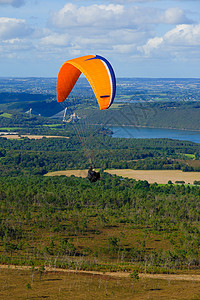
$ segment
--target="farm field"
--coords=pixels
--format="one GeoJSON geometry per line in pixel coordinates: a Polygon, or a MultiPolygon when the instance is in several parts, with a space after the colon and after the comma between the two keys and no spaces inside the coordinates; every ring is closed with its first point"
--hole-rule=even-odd
{"type": "MultiPolygon", "coordinates": [[[[130,178],[138,180],[146,180],[150,183],[167,184],[170,179],[174,184],[177,181],[183,181],[187,184],[192,184],[195,180],[198,181],[200,180],[200,172],[184,172],[180,170],[143,170],[121,169],[112,169],[114,170],[109,169],[104,171],[110,174],[114,175],[130,178]]],[[[69,176],[73,175],[77,177],[83,177],[83,178],[87,177],[87,170],[64,170],[62,171],[49,172],[44,176],[60,176],[62,175],[69,176]]]]}
{"type": "Polygon", "coordinates": [[[174,184],[177,181],[183,181],[187,184],[191,184],[196,180],[200,180],[200,172],[184,172],[180,170],[141,170],[121,169],[118,169],[114,170],[106,170],[106,172],[110,174],[124,177],[131,178],[138,180],[146,180],[150,183],[167,184],[170,179],[174,184]]]}
{"type": "Polygon", "coordinates": [[[23,270],[18,268],[14,269],[6,268],[8,269],[0,269],[0,281],[1,287],[0,298],[9,300],[16,299],[35,299],[39,298],[58,299],[101,299],[142,299],[199,299],[200,293],[200,282],[195,280],[177,280],[150,278],[144,276],[139,278],[139,281],[135,282],[134,285],[130,277],[111,276],[88,273],[84,274],[80,272],[75,273],[69,272],[66,270],[57,272],[53,271],[46,271],[41,274],[37,269],[33,270],[23,270]]]}
{"type": "Polygon", "coordinates": [[[18,139],[28,137],[26,138],[33,139],[42,139],[43,137],[48,138],[67,138],[68,140],[68,137],[62,136],[56,136],[40,135],[26,135],[10,134],[0,134],[0,137],[3,137],[9,139],[18,139]]]}
{"type": "Polygon", "coordinates": [[[60,176],[62,175],[67,176],[69,177],[73,175],[73,176],[85,178],[87,177],[87,174],[88,170],[64,170],[60,171],[50,172],[44,175],[45,176],[60,176]]]}

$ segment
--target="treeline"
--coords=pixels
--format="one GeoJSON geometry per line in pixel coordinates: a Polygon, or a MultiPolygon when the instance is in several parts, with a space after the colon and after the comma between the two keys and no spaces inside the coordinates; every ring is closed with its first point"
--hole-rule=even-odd
{"type": "MultiPolygon", "coordinates": [[[[200,154],[200,145],[189,142],[182,142],[173,140],[161,139],[144,140],[142,139],[116,139],[109,136],[96,134],[94,137],[85,136],[81,141],[80,138],[70,131],[68,131],[70,138],[44,138],[37,140],[33,140],[25,138],[19,140],[15,139],[10,140],[2,137],[0,139],[0,167],[2,175],[31,174],[44,174],[50,171],[69,169],[83,169],[87,168],[91,162],[89,159],[93,160],[97,168],[105,169],[108,168],[113,168],[152,169],[179,169],[185,171],[200,171],[200,165],[198,162],[200,154]],[[189,162],[194,162],[193,157],[196,158],[196,165],[189,162]],[[188,158],[187,154],[190,154],[192,158],[188,158]]],[[[63,131],[63,133],[67,134],[67,131],[63,131]]]]}

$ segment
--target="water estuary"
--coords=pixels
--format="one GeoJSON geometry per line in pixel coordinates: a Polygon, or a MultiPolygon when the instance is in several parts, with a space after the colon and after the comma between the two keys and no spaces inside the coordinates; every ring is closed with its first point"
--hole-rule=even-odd
{"type": "Polygon", "coordinates": [[[185,130],[171,129],[154,128],[140,127],[119,126],[114,126],[109,128],[113,131],[113,133],[112,137],[119,138],[137,138],[146,139],[163,138],[174,139],[178,140],[189,141],[197,143],[200,143],[200,131],[185,130]]]}

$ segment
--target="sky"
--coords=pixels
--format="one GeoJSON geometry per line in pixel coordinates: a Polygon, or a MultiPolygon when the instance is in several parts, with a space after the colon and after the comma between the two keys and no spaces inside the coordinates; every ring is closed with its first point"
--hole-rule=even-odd
{"type": "Polygon", "coordinates": [[[56,77],[61,66],[66,60],[85,55],[96,54],[103,56],[110,61],[117,77],[176,78],[200,78],[200,0],[98,0],[70,0],[0,0],[0,77],[56,77]]]}

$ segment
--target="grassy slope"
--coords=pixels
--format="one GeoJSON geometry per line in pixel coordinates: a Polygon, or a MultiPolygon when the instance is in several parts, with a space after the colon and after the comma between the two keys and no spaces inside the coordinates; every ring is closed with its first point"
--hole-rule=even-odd
{"type": "Polygon", "coordinates": [[[133,285],[131,278],[124,278],[86,274],[84,275],[79,273],[75,274],[71,273],[53,272],[46,272],[40,276],[40,274],[37,270],[33,271],[13,270],[3,269],[0,274],[1,297],[8,300],[46,298],[54,300],[71,299],[86,299],[91,300],[95,298],[100,300],[109,299],[125,299],[123,300],[136,299],[140,300],[147,299],[186,299],[199,299],[200,282],[194,281],[183,281],[165,280],[142,278],[133,285]],[[28,282],[30,289],[27,288],[28,282]]]}

